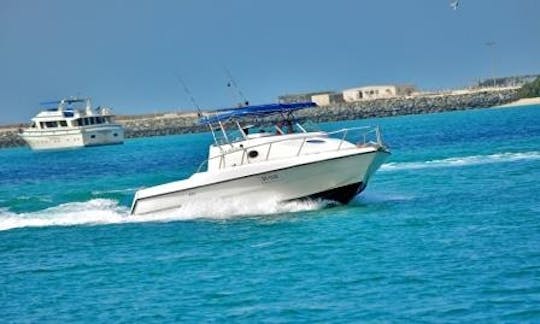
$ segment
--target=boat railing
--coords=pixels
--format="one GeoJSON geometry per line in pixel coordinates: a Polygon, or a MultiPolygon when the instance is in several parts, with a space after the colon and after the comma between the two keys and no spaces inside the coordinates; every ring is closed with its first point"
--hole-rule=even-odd
{"type": "MultiPolygon", "coordinates": [[[[280,138],[270,142],[266,142],[248,146],[241,145],[230,150],[221,150],[221,153],[202,162],[198,167],[197,172],[200,172],[204,166],[208,164],[210,160],[214,160],[219,159],[219,165],[218,169],[226,168],[226,156],[242,151],[242,156],[239,164],[235,165],[243,165],[248,163],[248,156],[249,152],[258,147],[268,146],[264,161],[270,160],[273,146],[278,143],[294,140],[301,140],[294,156],[299,156],[302,154],[305,144],[308,140],[313,138],[314,133],[306,133],[302,136],[298,136],[292,139],[290,137],[280,138]]],[[[337,137],[341,139],[336,149],[336,151],[344,150],[343,145],[344,142],[349,142],[350,137],[354,137],[357,139],[353,142],[358,147],[365,147],[369,146],[385,148],[379,127],[363,126],[359,127],[344,128],[339,130],[328,132],[320,132],[321,136],[330,137],[337,137]]]]}

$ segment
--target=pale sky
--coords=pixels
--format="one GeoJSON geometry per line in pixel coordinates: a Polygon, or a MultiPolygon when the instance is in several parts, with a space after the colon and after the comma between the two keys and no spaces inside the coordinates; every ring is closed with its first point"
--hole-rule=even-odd
{"type": "Polygon", "coordinates": [[[195,109],[175,76],[182,77],[201,107],[210,109],[234,106],[236,99],[227,84],[226,68],[230,70],[243,93],[253,104],[275,102],[279,94],[342,89],[371,84],[412,83],[422,89],[441,89],[467,86],[481,78],[540,73],[540,0],[461,0],[458,10],[451,10],[448,0],[381,0],[371,1],[349,0],[222,0],[132,1],[110,0],[97,1],[57,0],[0,0],[0,124],[26,122],[38,111],[40,102],[72,96],[91,96],[96,105],[110,105],[118,115],[195,109]],[[487,42],[496,42],[493,47],[486,46],[487,42]]]}

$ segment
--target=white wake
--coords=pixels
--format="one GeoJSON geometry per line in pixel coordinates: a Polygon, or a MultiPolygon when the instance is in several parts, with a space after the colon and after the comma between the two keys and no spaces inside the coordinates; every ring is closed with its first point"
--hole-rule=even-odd
{"type": "Polygon", "coordinates": [[[392,162],[381,165],[380,171],[394,171],[409,170],[433,168],[441,168],[458,167],[478,165],[498,163],[502,163],[529,160],[540,160],[540,151],[530,151],[532,152],[514,153],[500,153],[488,155],[479,155],[460,157],[455,157],[443,159],[425,161],[415,162],[392,162]]]}
{"type": "Polygon", "coordinates": [[[193,204],[164,212],[148,214],[140,216],[130,215],[127,207],[118,205],[116,201],[108,199],[95,199],[85,202],[73,202],[63,204],[40,211],[24,213],[15,213],[5,209],[0,209],[0,231],[28,227],[68,226],[114,224],[149,222],[165,222],[198,219],[227,219],[239,216],[265,215],[314,210],[325,207],[328,203],[323,201],[305,201],[282,203],[271,201],[262,202],[255,204],[248,204],[231,200],[226,203],[222,202],[208,202],[204,204],[193,204]]]}

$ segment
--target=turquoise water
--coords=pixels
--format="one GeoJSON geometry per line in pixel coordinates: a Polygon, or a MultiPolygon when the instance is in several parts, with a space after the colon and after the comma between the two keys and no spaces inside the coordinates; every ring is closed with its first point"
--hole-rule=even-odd
{"type": "Polygon", "coordinates": [[[481,110],[323,124],[327,130],[350,126],[380,124],[394,155],[378,171],[364,193],[348,206],[327,207],[320,201],[275,206],[262,202],[249,206],[217,206],[209,204],[154,217],[132,217],[127,215],[133,193],[139,188],[188,177],[205,157],[210,135],[202,134],[129,140],[123,145],[57,152],[32,152],[25,148],[0,150],[0,301],[2,322],[81,321],[192,321],[345,322],[356,321],[487,321],[540,322],[540,107],[481,110]]]}

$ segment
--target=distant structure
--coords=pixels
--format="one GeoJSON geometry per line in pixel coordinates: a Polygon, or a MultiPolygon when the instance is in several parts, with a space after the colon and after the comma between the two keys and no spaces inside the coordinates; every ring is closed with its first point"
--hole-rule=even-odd
{"type": "Polygon", "coordinates": [[[314,95],[311,97],[311,101],[316,103],[319,106],[328,106],[332,104],[340,103],[344,103],[343,95],[340,91],[340,93],[332,92],[327,92],[329,93],[325,93],[314,95]]]}
{"type": "Polygon", "coordinates": [[[319,91],[321,92],[316,92],[293,94],[288,94],[277,97],[280,103],[290,103],[303,102],[310,101],[315,103],[319,106],[326,106],[337,103],[344,103],[343,96],[342,92],[326,91],[319,91]]]}
{"type": "Polygon", "coordinates": [[[279,103],[291,103],[311,101],[322,107],[327,106],[331,106],[335,104],[366,101],[380,99],[388,99],[410,97],[436,97],[452,95],[463,95],[486,91],[498,91],[502,89],[515,89],[519,88],[525,84],[533,81],[540,76],[539,74],[524,75],[492,78],[481,80],[474,84],[461,89],[453,89],[429,91],[420,91],[413,85],[407,84],[371,85],[347,89],[340,91],[322,91],[283,95],[278,97],[279,103]]]}
{"type": "Polygon", "coordinates": [[[286,94],[278,97],[278,101],[281,103],[293,103],[311,101],[313,96],[315,96],[324,94],[333,93],[330,91],[321,91],[317,92],[302,93],[294,94],[286,94]]]}
{"type": "Polygon", "coordinates": [[[367,86],[349,89],[343,91],[343,98],[345,102],[353,102],[365,100],[381,99],[385,99],[389,98],[409,96],[417,91],[416,87],[411,85],[370,85],[372,86],[367,86]]]}
{"type": "Polygon", "coordinates": [[[534,81],[538,77],[540,77],[540,73],[535,75],[529,75],[515,76],[494,78],[490,78],[479,81],[477,85],[472,88],[488,88],[495,87],[499,88],[510,87],[520,87],[527,83],[534,81]]]}

